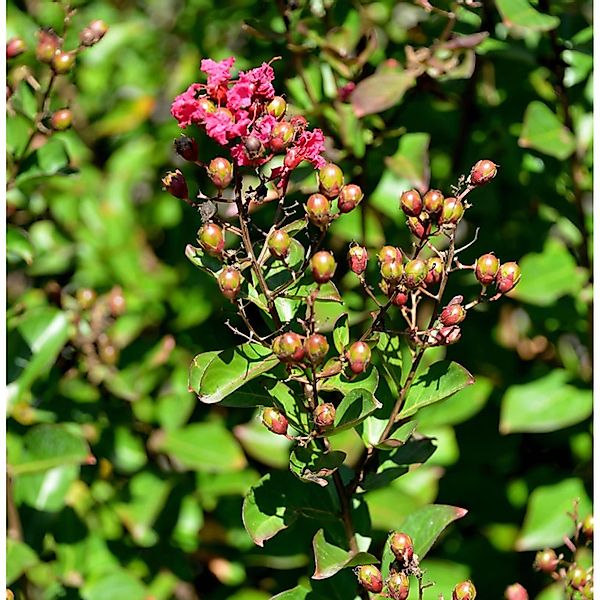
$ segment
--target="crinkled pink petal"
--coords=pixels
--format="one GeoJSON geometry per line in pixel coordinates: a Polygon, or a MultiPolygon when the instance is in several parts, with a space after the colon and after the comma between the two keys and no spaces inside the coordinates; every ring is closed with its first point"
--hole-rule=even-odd
{"type": "Polygon", "coordinates": [[[277,121],[273,116],[269,115],[265,115],[256,122],[253,126],[252,131],[252,135],[256,136],[262,143],[266,145],[270,141],[273,129],[277,122],[277,121]]]}
{"type": "Polygon", "coordinates": [[[320,155],[325,151],[324,142],[324,136],[321,129],[315,129],[312,131],[306,131],[301,134],[294,147],[302,159],[311,162],[315,167],[319,168],[325,165],[327,161],[320,155]]]}
{"type": "Polygon", "coordinates": [[[248,129],[252,121],[247,111],[242,110],[238,110],[235,114],[235,121],[229,130],[228,135],[229,139],[236,137],[242,137],[248,135],[248,129]]]}
{"type": "Polygon", "coordinates": [[[240,109],[249,107],[252,101],[253,87],[249,82],[238,81],[227,91],[227,108],[232,111],[235,111],[240,109]]]}
{"type": "Polygon", "coordinates": [[[184,128],[188,126],[196,120],[197,114],[196,114],[199,109],[199,104],[196,98],[196,92],[203,86],[200,84],[194,83],[183,93],[176,97],[171,106],[171,115],[178,121],[179,127],[184,128]]]}
{"type": "Polygon", "coordinates": [[[235,57],[231,57],[215,63],[212,59],[202,59],[200,69],[208,75],[207,82],[207,89],[210,95],[221,100],[227,92],[227,84],[231,77],[230,71],[235,61],[235,57]]]}
{"type": "Polygon", "coordinates": [[[228,140],[228,134],[234,124],[233,124],[227,114],[218,111],[216,112],[207,114],[205,118],[206,133],[210,137],[222,145],[226,145],[228,140]]]}
{"type": "Polygon", "coordinates": [[[260,67],[255,68],[248,71],[239,73],[239,81],[253,85],[253,93],[255,98],[263,100],[269,100],[276,94],[271,83],[274,79],[274,72],[271,66],[264,62],[260,67]]]}

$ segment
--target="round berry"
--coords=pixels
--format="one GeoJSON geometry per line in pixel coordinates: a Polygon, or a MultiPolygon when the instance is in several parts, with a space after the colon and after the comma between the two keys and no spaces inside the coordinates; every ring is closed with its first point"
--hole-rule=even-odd
{"type": "Polygon", "coordinates": [[[273,351],[282,362],[290,363],[299,362],[303,359],[305,354],[302,337],[294,332],[288,332],[279,336],[273,341],[272,348],[273,351]]]}
{"type": "Polygon", "coordinates": [[[238,268],[231,267],[226,267],[218,274],[218,285],[223,295],[230,300],[234,300],[240,292],[242,280],[242,276],[238,268]]]}
{"type": "Polygon", "coordinates": [[[345,354],[347,360],[351,371],[355,374],[363,373],[367,368],[371,359],[371,351],[369,346],[365,342],[357,341],[348,348],[345,354]]]}
{"type": "Polygon", "coordinates": [[[315,225],[322,227],[326,226],[331,221],[331,205],[329,200],[323,194],[315,193],[308,198],[305,208],[309,220],[315,225]]]}
{"type": "Polygon", "coordinates": [[[500,266],[500,260],[492,253],[487,253],[478,258],[475,265],[475,275],[478,281],[483,285],[489,285],[494,282],[497,273],[500,266]]]}
{"type": "Polygon", "coordinates": [[[428,263],[421,259],[413,259],[406,264],[404,268],[405,277],[404,280],[407,288],[414,289],[418,287],[426,278],[428,271],[428,263]]]}
{"type": "Polygon", "coordinates": [[[379,569],[373,565],[362,565],[355,570],[359,582],[362,587],[368,591],[374,593],[378,593],[382,591],[383,585],[382,575],[379,569]]]}
{"type": "Polygon", "coordinates": [[[441,323],[445,326],[449,326],[456,325],[460,323],[465,319],[467,311],[465,309],[461,304],[457,303],[451,304],[450,303],[441,311],[440,318],[441,323]]]}
{"type": "Polygon", "coordinates": [[[552,549],[545,549],[537,552],[535,557],[534,564],[534,568],[539,571],[549,574],[555,572],[559,564],[559,560],[554,550],[552,549]]]}
{"type": "Polygon", "coordinates": [[[403,258],[402,253],[400,249],[392,246],[387,245],[382,247],[379,251],[377,256],[380,263],[381,264],[394,261],[402,263],[403,258]]]}
{"type": "Polygon", "coordinates": [[[587,571],[579,565],[573,563],[569,568],[567,574],[567,579],[571,587],[576,590],[581,591],[588,582],[589,578],[587,571]]]}
{"type": "Polygon", "coordinates": [[[380,266],[380,272],[383,278],[389,283],[397,283],[401,280],[404,273],[404,267],[401,261],[389,261],[387,262],[383,262],[380,266]]]}
{"type": "Polygon", "coordinates": [[[20,37],[16,37],[10,39],[6,44],[6,60],[11,59],[16,57],[20,55],[26,51],[26,46],[24,41],[20,37]]]}
{"type": "Polygon", "coordinates": [[[221,190],[226,188],[231,183],[233,176],[233,166],[230,161],[222,157],[216,157],[210,161],[207,170],[208,175],[214,185],[221,190]]]}
{"type": "Polygon", "coordinates": [[[325,283],[331,280],[335,272],[337,266],[333,255],[327,251],[319,251],[311,258],[310,263],[312,274],[316,282],[320,284],[325,283]]]}
{"type": "Polygon", "coordinates": [[[200,244],[205,251],[212,255],[218,256],[222,254],[225,244],[224,233],[222,228],[216,224],[208,222],[204,224],[198,232],[198,239],[200,244]]]}
{"type": "Polygon", "coordinates": [[[271,233],[268,242],[268,247],[271,254],[274,258],[283,260],[288,256],[291,244],[291,238],[288,233],[282,230],[276,230],[271,233]]]}
{"type": "Polygon", "coordinates": [[[390,548],[399,563],[404,567],[408,566],[412,560],[414,553],[414,548],[412,540],[408,534],[401,532],[394,532],[390,539],[390,548]]]}
{"type": "Polygon", "coordinates": [[[386,582],[389,594],[390,597],[394,600],[405,600],[409,597],[410,587],[408,576],[403,572],[392,572],[386,582]]]}
{"type": "Polygon", "coordinates": [[[439,219],[440,225],[445,224],[449,224],[454,225],[458,223],[464,214],[464,206],[460,199],[453,197],[449,197],[444,199],[442,210],[439,219]]]}
{"type": "Polygon", "coordinates": [[[421,196],[417,190],[412,189],[403,193],[400,199],[400,206],[404,213],[408,216],[417,216],[421,213],[423,206],[423,202],[421,196]]]}
{"type": "Polygon", "coordinates": [[[497,165],[489,160],[485,159],[477,162],[473,167],[470,174],[470,182],[474,185],[478,186],[486,184],[496,176],[497,172],[497,165]]]}
{"type": "Polygon", "coordinates": [[[271,136],[270,145],[271,149],[275,152],[279,152],[286,148],[293,140],[295,132],[293,125],[288,121],[279,121],[273,128],[271,136]]]}
{"type": "Polygon", "coordinates": [[[263,411],[261,416],[262,422],[265,426],[268,429],[272,432],[279,435],[287,435],[288,421],[284,414],[272,407],[266,407],[263,411]]]}
{"type": "Polygon", "coordinates": [[[75,63],[76,57],[76,52],[66,52],[61,50],[57,50],[54,55],[51,62],[51,66],[55,73],[60,74],[65,74],[69,72],[75,63]]]}
{"type": "Polygon", "coordinates": [[[521,277],[521,270],[516,262],[508,262],[501,265],[496,275],[496,285],[499,292],[506,293],[513,289],[519,282],[521,277]]]}
{"type": "Polygon", "coordinates": [[[518,583],[514,583],[505,589],[504,596],[505,600],[528,600],[529,598],[527,591],[522,585],[518,583]]]}
{"type": "Polygon", "coordinates": [[[358,245],[354,245],[349,248],[347,258],[349,267],[355,274],[359,275],[365,272],[368,260],[368,252],[365,247],[358,245]]]}
{"type": "Polygon", "coordinates": [[[432,215],[436,215],[441,212],[443,205],[444,200],[444,196],[440,190],[433,189],[428,191],[425,195],[423,199],[423,205],[424,209],[428,214],[432,215]]]}
{"type": "Polygon", "coordinates": [[[338,201],[338,208],[341,213],[347,213],[353,210],[361,201],[363,197],[363,193],[360,187],[354,184],[349,184],[343,186],[339,194],[338,201]]]}
{"type": "Polygon", "coordinates": [[[318,174],[318,178],[320,190],[325,196],[331,199],[338,196],[344,183],[344,179],[342,171],[339,166],[332,163],[328,163],[320,168],[318,174]]]}
{"type": "Polygon", "coordinates": [[[460,583],[455,586],[453,590],[452,596],[452,600],[474,600],[476,597],[476,588],[470,580],[468,580],[460,583]]]}
{"type": "Polygon", "coordinates": [[[50,121],[53,129],[57,131],[62,131],[67,129],[71,126],[73,117],[72,113],[68,108],[63,108],[53,113],[50,121]]]}
{"type": "Polygon", "coordinates": [[[405,289],[401,289],[396,291],[392,297],[392,302],[395,306],[400,307],[405,306],[408,300],[408,296],[405,289]]]}
{"type": "Polygon", "coordinates": [[[269,103],[266,108],[267,113],[272,116],[278,119],[282,117],[285,113],[287,108],[287,104],[284,98],[280,96],[275,96],[269,103]]]}
{"type": "Polygon", "coordinates": [[[441,258],[435,256],[429,258],[427,262],[428,271],[424,281],[428,285],[436,284],[440,282],[443,274],[444,268],[444,264],[441,258]]]}
{"type": "Polygon", "coordinates": [[[336,412],[334,405],[330,403],[325,403],[317,406],[313,412],[313,420],[318,429],[323,429],[328,428],[334,425],[336,412]]]}
{"type": "Polygon", "coordinates": [[[36,56],[39,61],[45,63],[51,63],[57,51],[60,47],[61,41],[59,37],[51,30],[40,30],[38,33],[38,42],[36,48],[36,56]]]}
{"type": "Polygon", "coordinates": [[[305,354],[310,362],[314,365],[322,363],[329,350],[329,345],[325,336],[318,334],[312,334],[305,339],[304,346],[305,354]]]}

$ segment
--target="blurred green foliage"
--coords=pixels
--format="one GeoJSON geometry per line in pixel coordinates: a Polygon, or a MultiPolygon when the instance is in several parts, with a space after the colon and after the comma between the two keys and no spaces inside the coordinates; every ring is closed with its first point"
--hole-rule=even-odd
{"type": "MultiPolygon", "coordinates": [[[[399,527],[409,513],[433,502],[464,507],[470,512],[442,536],[423,565],[437,585],[426,593],[447,595],[455,582],[470,575],[483,598],[494,597],[517,579],[535,596],[547,582],[531,570],[534,549],[559,543],[571,524],[563,515],[577,496],[582,514],[591,511],[591,282],[592,42],[590,2],[503,0],[435,6],[456,11],[455,35],[479,36],[455,47],[436,43],[448,20],[425,2],[254,2],[78,0],[65,45],[74,47],[78,32],[93,19],[104,19],[111,29],[102,41],[79,56],[75,74],[59,78],[49,110],[71,106],[75,126],[67,131],[34,138],[29,155],[16,167],[13,159],[23,154],[36,108],[32,76],[44,85],[49,75],[35,60],[36,30],[42,26],[62,31],[63,9],[56,1],[8,2],[7,37],[21,36],[30,50],[9,62],[7,235],[8,431],[8,583],[18,598],[146,599],[195,598],[261,600],[298,585],[297,598],[312,572],[311,531],[287,530],[257,549],[241,521],[243,495],[267,473],[285,479],[289,444],[258,427],[256,416],[246,408],[206,408],[188,390],[188,364],[196,353],[235,345],[236,339],[222,324],[233,312],[211,281],[184,257],[185,244],[194,241],[199,219],[192,209],[160,190],[160,176],[174,164],[185,170],[171,145],[179,130],[169,113],[171,99],[198,78],[199,59],[235,55],[240,69],[274,57],[279,92],[331,138],[330,154],[366,192],[365,207],[332,228],[331,247],[343,254],[346,242],[364,237],[371,249],[383,243],[407,244],[410,238],[396,199],[407,186],[448,188],[480,158],[490,158],[502,166],[493,184],[473,193],[473,207],[459,234],[463,244],[480,235],[460,257],[467,264],[491,249],[504,260],[519,259],[524,278],[509,300],[471,312],[460,343],[446,353],[476,375],[477,384],[422,412],[422,430],[438,439],[438,449],[428,464],[367,495],[375,547],[381,550],[390,528],[399,527]],[[358,85],[350,100],[340,100],[338,89],[354,80],[358,85]],[[80,290],[94,289],[97,299],[88,304],[80,290]]],[[[358,329],[367,315],[355,281],[342,277],[341,285],[358,329]]],[[[352,574],[312,584],[313,589],[330,598],[342,598],[352,574]]],[[[336,438],[336,446],[355,457],[362,444],[351,429],[336,438]]],[[[449,294],[475,289],[475,281],[465,276],[449,294]]]]}

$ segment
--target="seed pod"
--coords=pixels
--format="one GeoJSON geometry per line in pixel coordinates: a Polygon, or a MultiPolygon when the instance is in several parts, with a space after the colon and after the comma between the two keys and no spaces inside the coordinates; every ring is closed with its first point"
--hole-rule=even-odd
{"type": "Polygon", "coordinates": [[[349,268],[356,274],[359,275],[365,272],[368,260],[368,252],[365,247],[358,245],[354,245],[349,248],[347,256],[349,268]]]}
{"type": "Polygon", "coordinates": [[[400,307],[405,306],[408,300],[408,296],[405,289],[398,289],[392,298],[392,302],[395,306],[400,307]]]}
{"type": "Polygon", "coordinates": [[[483,285],[489,285],[494,282],[497,273],[500,266],[500,260],[492,253],[487,253],[478,258],[475,265],[475,275],[478,281],[483,285]]]}
{"type": "Polygon", "coordinates": [[[47,64],[51,63],[56,53],[61,45],[61,39],[51,30],[45,30],[43,29],[38,32],[38,42],[36,48],[36,56],[39,61],[47,64]]]}
{"type": "Polygon", "coordinates": [[[501,293],[506,293],[513,289],[519,282],[521,277],[521,270],[516,262],[508,262],[501,265],[496,275],[496,284],[497,290],[501,293]]]}
{"type": "Polygon", "coordinates": [[[464,205],[458,198],[452,197],[444,198],[444,201],[441,213],[439,217],[439,224],[458,224],[464,213],[464,205]]]}
{"type": "Polygon", "coordinates": [[[331,205],[329,200],[323,194],[315,193],[308,198],[305,208],[309,220],[315,225],[321,227],[325,227],[331,221],[331,205]]]}
{"type": "Polygon", "coordinates": [[[284,98],[280,96],[275,96],[269,103],[266,108],[267,113],[275,118],[280,119],[286,113],[287,104],[284,98]]]}
{"type": "Polygon", "coordinates": [[[100,20],[94,20],[85,28],[80,33],[80,41],[82,45],[87,47],[92,46],[99,42],[104,36],[108,30],[108,27],[104,21],[100,20]]]}
{"type": "Polygon", "coordinates": [[[368,591],[374,593],[378,593],[382,591],[383,585],[382,575],[379,569],[373,565],[363,565],[356,568],[355,572],[361,586],[368,591]]]}
{"type": "Polygon", "coordinates": [[[474,185],[478,186],[485,185],[495,177],[497,173],[497,165],[489,160],[485,159],[477,162],[473,167],[470,174],[470,182],[474,185]]]}
{"type": "Polygon", "coordinates": [[[402,253],[400,249],[392,246],[386,245],[381,248],[378,253],[378,261],[382,264],[386,262],[390,262],[394,261],[402,263],[403,259],[402,253]]]}
{"type": "Polygon", "coordinates": [[[255,160],[259,158],[264,154],[265,150],[264,146],[260,139],[255,136],[251,135],[246,137],[242,139],[248,158],[251,160],[255,160]]]}
{"type": "Polygon", "coordinates": [[[410,585],[408,577],[404,572],[392,572],[386,582],[390,597],[394,600],[407,600],[410,590],[410,585]]]}
{"type": "Polygon", "coordinates": [[[284,414],[272,407],[266,407],[263,411],[261,416],[262,422],[265,426],[268,429],[272,432],[279,435],[287,435],[288,421],[284,414]]]}
{"type": "Polygon", "coordinates": [[[402,278],[404,273],[404,267],[401,261],[389,261],[381,264],[380,269],[381,276],[389,283],[395,284],[399,282],[402,278]]]}
{"type": "Polygon", "coordinates": [[[330,199],[337,197],[344,183],[344,179],[342,171],[339,166],[332,163],[328,163],[319,169],[318,176],[319,185],[321,193],[330,199]]]}
{"type": "Polygon", "coordinates": [[[329,350],[329,345],[325,336],[318,334],[312,334],[305,339],[304,346],[305,354],[310,362],[314,365],[322,363],[329,350]]]}
{"type": "Polygon", "coordinates": [[[26,51],[26,45],[22,38],[18,37],[14,37],[9,40],[6,44],[6,59],[8,60],[16,57],[20,55],[26,51]]]}
{"type": "Polygon", "coordinates": [[[319,251],[310,259],[310,264],[313,277],[317,283],[321,284],[330,281],[334,274],[337,266],[333,255],[327,251],[319,251]]]}
{"type": "Polygon", "coordinates": [[[321,429],[325,429],[332,426],[334,424],[336,411],[334,405],[330,403],[324,403],[317,406],[313,412],[313,420],[317,428],[321,429]]]}
{"type": "Polygon", "coordinates": [[[522,585],[518,583],[514,583],[506,588],[504,595],[505,600],[528,600],[529,598],[527,591],[522,585]]]}
{"type": "Polygon", "coordinates": [[[56,131],[62,131],[67,129],[71,126],[73,117],[72,113],[68,108],[64,108],[59,110],[52,114],[50,121],[52,128],[56,131]]]}
{"type": "Polygon", "coordinates": [[[359,186],[354,184],[343,185],[340,191],[338,199],[338,208],[341,213],[347,213],[352,211],[360,203],[363,198],[363,192],[359,186]]]}
{"type": "Polygon", "coordinates": [[[431,215],[436,215],[441,212],[443,206],[444,198],[443,193],[439,190],[433,189],[428,191],[425,195],[423,199],[423,207],[426,212],[431,215]]]}
{"type": "Polygon", "coordinates": [[[437,330],[433,330],[433,336],[436,343],[437,341],[437,345],[444,346],[453,344],[459,341],[461,337],[461,331],[458,325],[450,326],[443,327],[437,330]]]}
{"type": "Polygon", "coordinates": [[[421,259],[414,259],[405,264],[404,271],[405,275],[404,280],[406,287],[410,289],[415,289],[424,281],[428,271],[427,263],[421,259]]]}
{"type": "Polygon", "coordinates": [[[182,135],[174,141],[175,150],[181,157],[188,161],[192,162],[196,162],[198,159],[198,145],[196,141],[192,138],[186,135],[182,135]]]}
{"type": "Polygon", "coordinates": [[[222,254],[225,244],[224,233],[222,228],[214,223],[210,222],[204,224],[200,229],[198,233],[198,240],[203,249],[210,254],[215,256],[219,256],[222,254]]]}
{"type": "Polygon", "coordinates": [[[400,199],[400,206],[404,213],[408,216],[412,216],[416,217],[421,213],[423,206],[423,202],[419,193],[417,190],[412,189],[403,193],[400,199]]]}
{"type": "Polygon", "coordinates": [[[166,191],[167,191],[176,198],[184,199],[188,199],[188,189],[186,181],[181,171],[177,170],[166,173],[168,174],[162,179],[162,183],[166,191]]]}
{"type": "Polygon", "coordinates": [[[440,315],[440,319],[441,323],[445,326],[450,326],[457,325],[462,322],[465,318],[467,312],[462,304],[457,303],[453,304],[451,303],[446,306],[442,311],[440,315]]]}
{"type": "Polygon", "coordinates": [[[295,131],[293,125],[288,121],[279,121],[274,127],[271,134],[270,147],[275,152],[279,152],[286,148],[293,140],[295,131]]]}
{"type": "Polygon", "coordinates": [[[548,549],[537,551],[534,562],[534,569],[549,574],[555,572],[559,564],[559,560],[554,550],[548,548],[548,549]]]}
{"type": "MultiPolygon", "coordinates": [[[[200,111],[206,113],[211,114],[216,112],[217,108],[212,100],[205,96],[201,96],[197,101],[200,111]]],[[[226,112],[229,113],[230,120],[233,120],[233,115],[228,111],[226,112]]]]}
{"type": "Polygon", "coordinates": [[[86,310],[92,307],[95,302],[97,297],[96,293],[93,289],[87,288],[79,288],[76,293],[76,298],[79,305],[81,309],[86,310]]]}
{"type": "Polygon", "coordinates": [[[126,301],[123,292],[122,288],[120,286],[116,286],[111,289],[109,296],[109,305],[110,311],[113,317],[117,317],[125,313],[126,309],[126,301]]]}
{"type": "Polygon", "coordinates": [[[577,591],[581,591],[588,582],[589,578],[587,571],[581,566],[573,562],[570,566],[567,572],[567,580],[570,586],[577,591]]]}
{"type": "Polygon", "coordinates": [[[230,161],[222,157],[216,157],[210,161],[207,170],[208,175],[212,182],[218,189],[223,190],[231,183],[233,176],[233,166],[230,161]]]}
{"type": "Polygon", "coordinates": [[[390,539],[390,548],[396,559],[403,567],[408,566],[412,560],[414,553],[414,548],[412,540],[408,534],[401,532],[394,532],[390,539]]]}
{"type": "Polygon", "coordinates": [[[589,540],[593,539],[594,530],[593,515],[589,514],[584,519],[581,526],[581,530],[584,536],[589,540]]]}
{"type": "Polygon", "coordinates": [[[476,588],[470,580],[468,580],[460,583],[455,586],[452,595],[452,600],[474,600],[476,597],[476,588]]]}
{"type": "Polygon", "coordinates": [[[367,368],[371,359],[371,351],[369,346],[365,342],[357,341],[349,347],[345,354],[347,360],[351,371],[355,374],[363,373],[367,368]]]}
{"type": "Polygon", "coordinates": [[[240,292],[242,280],[242,276],[238,268],[231,267],[226,267],[218,274],[218,285],[223,295],[230,300],[234,300],[240,292]]]}
{"type": "Polygon", "coordinates": [[[422,218],[427,217],[426,213],[421,213],[421,215],[417,217],[408,217],[407,221],[407,225],[412,234],[416,236],[419,239],[423,239],[429,236],[431,232],[431,223],[428,218],[422,218]]]}
{"type": "Polygon", "coordinates": [[[301,336],[294,332],[287,332],[275,338],[272,345],[272,350],[282,362],[291,363],[300,362],[304,357],[305,352],[303,345],[303,340],[301,336]]]}
{"type": "Polygon", "coordinates": [[[439,257],[435,256],[428,259],[427,264],[428,271],[424,281],[428,285],[436,284],[440,282],[443,274],[444,268],[444,263],[439,257]]]}
{"type": "Polygon", "coordinates": [[[51,64],[53,71],[57,74],[65,74],[69,72],[75,63],[76,57],[76,52],[66,52],[58,49],[52,59],[51,64]]]}
{"type": "Polygon", "coordinates": [[[271,255],[275,258],[283,260],[288,256],[291,243],[291,239],[288,233],[283,230],[274,230],[270,236],[269,235],[268,246],[271,255]]]}

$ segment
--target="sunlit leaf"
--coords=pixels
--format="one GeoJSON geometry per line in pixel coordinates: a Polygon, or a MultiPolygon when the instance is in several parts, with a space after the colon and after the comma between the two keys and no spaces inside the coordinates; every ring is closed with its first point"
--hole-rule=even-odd
{"type": "Polygon", "coordinates": [[[576,140],[567,127],[562,124],[554,112],[543,103],[539,101],[532,101],[527,108],[523,120],[523,126],[519,140],[519,145],[524,148],[531,148],[561,160],[565,159],[572,154],[576,146],[576,140]]]}

